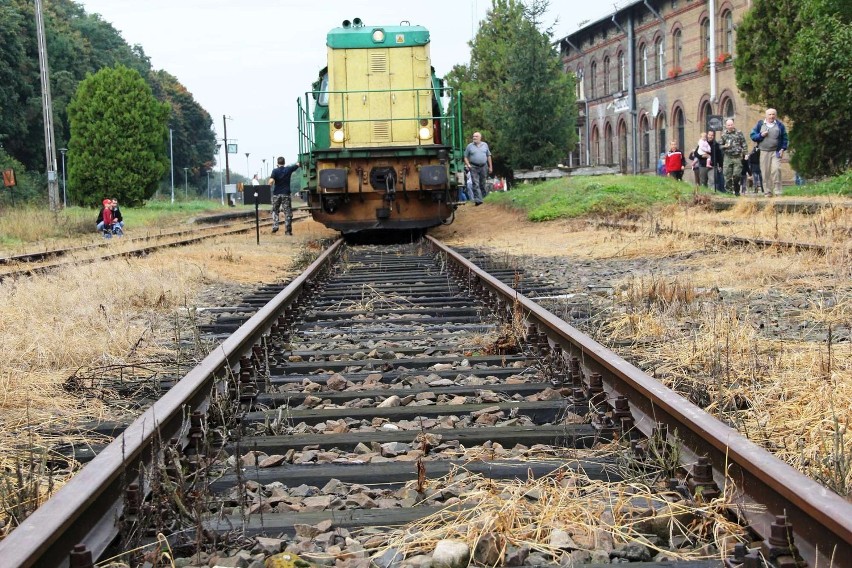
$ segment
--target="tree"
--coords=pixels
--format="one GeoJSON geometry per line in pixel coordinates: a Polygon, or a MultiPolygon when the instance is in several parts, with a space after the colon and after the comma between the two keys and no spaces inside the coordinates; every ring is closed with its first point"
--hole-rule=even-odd
{"type": "Polygon", "coordinates": [[[160,179],[168,169],[167,142],[167,125],[170,109],[168,104],[158,102],[138,71],[119,65],[112,68],[105,68],[81,82],[68,108],[71,131],[68,154],[74,156],[69,165],[69,197],[77,203],[94,206],[107,196],[116,197],[130,205],[140,205],[154,194],[160,179]]]}
{"type": "Polygon", "coordinates": [[[576,120],[575,80],[573,75],[566,74],[558,57],[552,46],[552,37],[549,31],[543,33],[538,30],[538,21],[547,8],[547,2],[533,1],[525,11],[525,18],[508,51],[507,83],[499,98],[499,106],[505,118],[501,127],[501,151],[506,154],[509,167],[513,169],[528,169],[538,165],[551,165],[560,162],[577,141],[576,120]]]}
{"type": "Polygon", "coordinates": [[[852,66],[847,55],[852,49],[852,8],[845,0],[784,0],[778,1],[756,0],[738,28],[735,66],[737,82],[749,102],[776,108],[791,120],[790,138],[793,168],[807,176],[835,174],[849,167],[852,162],[852,146],[843,142],[847,137],[845,125],[852,110],[852,66]]]}
{"type": "Polygon", "coordinates": [[[575,121],[574,90],[571,79],[564,75],[557,55],[551,47],[551,30],[539,31],[539,19],[549,6],[545,0],[533,0],[527,8],[520,0],[492,0],[492,5],[472,42],[470,64],[455,66],[447,76],[448,84],[464,93],[464,121],[466,138],[475,130],[480,131],[495,152],[495,170],[507,174],[512,168],[552,163],[561,159],[576,141],[573,125],[575,121]]]}

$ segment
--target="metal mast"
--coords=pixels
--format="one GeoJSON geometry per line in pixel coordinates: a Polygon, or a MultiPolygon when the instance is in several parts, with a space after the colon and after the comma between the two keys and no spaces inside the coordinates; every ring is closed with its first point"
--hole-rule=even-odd
{"type": "Polygon", "coordinates": [[[52,109],[52,101],[49,77],[49,70],[41,0],[35,0],[35,7],[36,25],[43,107],[43,115],[45,138],[45,153],[46,159],[49,203],[52,211],[58,210],[61,205],[59,198],[57,172],[57,164],[52,109]]]}

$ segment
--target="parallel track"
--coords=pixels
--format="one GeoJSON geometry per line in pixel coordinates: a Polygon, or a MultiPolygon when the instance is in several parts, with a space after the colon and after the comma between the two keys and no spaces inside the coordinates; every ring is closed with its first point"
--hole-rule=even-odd
{"type": "MultiPolygon", "coordinates": [[[[422,462],[429,477],[444,475],[455,461],[443,453],[446,446],[469,449],[499,442],[504,446],[546,444],[583,448],[612,437],[632,440],[637,455],[650,444],[677,444],[685,464],[694,464],[687,486],[700,492],[725,485],[722,467],[736,484],[736,499],[751,528],[766,539],[760,548],[765,557],[779,556],[774,565],[784,565],[790,535],[809,566],[839,566],[852,556],[852,506],[780,461],[561,320],[509,286],[513,275],[496,278],[430,237],[422,249],[346,249],[340,240],[256,313],[218,321],[208,333],[233,333],[117,438],[59,492],[0,543],[0,557],[11,566],[65,566],[73,553],[75,566],[86,566],[90,554],[98,558],[117,538],[133,531],[163,456],[180,449],[184,465],[198,483],[216,467],[209,457],[219,445],[237,459],[250,450],[291,456],[292,463],[231,474],[203,486],[205,494],[227,491],[237,483],[283,481],[290,486],[306,483],[322,486],[328,480],[398,484],[418,479],[415,463],[316,464],[305,452],[330,452],[345,458],[364,448],[410,443],[419,433],[440,434],[443,441],[422,462]],[[527,344],[501,352],[494,343],[477,355],[476,339],[491,330],[523,329],[527,344]],[[434,401],[420,406],[377,404],[394,396],[434,401]],[[592,416],[591,424],[565,424],[561,420],[567,411],[592,416]],[[342,423],[348,427],[339,433],[313,433],[312,426],[342,423]],[[375,428],[383,424],[400,424],[419,419],[420,430],[375,428]],[[566,396],[537,401],[533,395],[555,389],[566,396]],[[497,424],[477,420],[484,414],[498,415],[497,424]],[[483,390],[495,394],[497,401],[481,402],[483,390]],[[314,391],[325,403],[309,405],[308,399],[314,391]],[[374,403],[346,406],[357,399],[371,399],[374,403]],[[215,432],[232,432],[227,439],[216,439],[215,432]],[[507,417],[521,425],[500,424],[507,417]]],[[[288,513],[271,510],[259,515],[212,516],[203,523],[207,531],[224,532],[239,526],[248,534],[290,532],[296,524],[313,524],[331,517],[339,527],[400,524],[432,512],[429,506],[288,513]]],[[[540,476],[560,467],[582,467],[588,475],[608,476],[603,463],[547,460],[534,465],[497,459],[477,467],[480,472],[498,478],[540,476]]]]}

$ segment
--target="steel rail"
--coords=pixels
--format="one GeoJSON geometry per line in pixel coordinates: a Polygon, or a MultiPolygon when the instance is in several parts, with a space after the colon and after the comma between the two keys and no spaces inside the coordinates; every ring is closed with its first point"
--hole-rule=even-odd
{"type": "MultiPolygon", "coordinates": [[[[191,237],[151,245],[126,251],[105,254],[84,259],[60,260],[46,264],[21,268],[0,274],[0,281],[14,276],[29,275],[44,273],[60,267],[125,257],[142,256],[161,249],[172,247],[189,245],[213,238],[249,232],[255,229],[254,224],[244,226],[217,232],[209,232],[191,237]]],[[[267,226],[271,221],[261,222],[261,226],[267,226]]],[[[162,238],[167,238],[173,235],[166,235],[162,238]]]]}
{"type": "Polygon", "coordinates": [[[304,288],[326,269],[343,243],[339,238],[305,270],[194,368],[138,418],[116,439],[44,504],[0,542],[0,565],[12,567],[65,567],[69,565],[69,555],[76,545],[82,545],[97,559],[118,533],[118,525],[123,507],[124,489],[138,474],[140,466],[150,463],[157,444],[175,437],[184,438],[188,430],[190,415],[197,410],[203,410],[216,380],[223,378],[269,329],[283,311],[297,299],[304,288]]]}
{"type": "Polygon", "coordinates": [[[732,480],[745,505],[760,504],[762,511],[747,506],[742,512],[752,526],[767,540],[771,533],[770,525],[778,515],[786,515],[793,526],[796,546],[810,566],[832,566],[832,560],[852,558],[852,505],[836,494],[807,477],[659,382],[553,314],[501,282],[436,239],[426,236],[433,246],[455,264],[458,275],[502,300],[503,309],[514,310],[519,306],[526,320],[547,335],[549,342],[560,345],[567,354],[578,357],[586,371],[601,373],[609,399],[622,394],[628,398],[636,426],[649,438],[658,423],[666,424],[690,457],[709,456],[714,466],[714,478],[721,488],[726,486],[726,480],[732,480]]]}
{"type": "MultiPolygon", "coordinates": [[[[800,242],[768,239],[753,237],[744,237],[733,235],[726,235],[688,231],[655,225],[647,228],[657,233],[664,233],[680,235],[696,239],[707,239],[719,241],[725,244],[741,246],[747,246],[751,245],[766,248],[776,247],[798,251],[808,251],[826,255],[835,246],[800,242]]],[[[610,221],[597,221],[594,225],[636,232],[646,228],[636,224],[629,224],[610,221]]]]}

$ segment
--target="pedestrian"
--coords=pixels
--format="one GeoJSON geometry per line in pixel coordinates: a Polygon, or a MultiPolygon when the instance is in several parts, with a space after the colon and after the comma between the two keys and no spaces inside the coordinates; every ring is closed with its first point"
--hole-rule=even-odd
{"type": "Polygon", "coordinates": [[[749,159],[749,155],[747,152],[743,157],[741,161],[741,169],[740,190],[742,195],[746,194],[748,190],[749,184],[752,180],[751,170],[750,165],[749,159]]]}
{"type": "Polygon", "coordinates": [[[746,153],[748,144],[744,135],[741,131],[736,128],[734,119],[730,118],[725,121],[725,130],[722,135],[720,145],[724,154],[723,174],[725,182],[725,191],[740,196],[742,166],[742,161],[746,153]]]}
{"type": "Polygon", "coordinates": [[[111,201],[111,204],[113,220],[114,225],[118,227],[119,233],[123,234],[123,228],[124,226],[123,217],[119,207],[119,201],[114,197],[111,201]]]}
{"type": "Polygon", "coordinates": [[[480,132],[474,132],[472,137],[473,141],[467,146],[464,152],[464,161],[470,170],[472,179],[473,200],[475,206],[482,204],[488,176],[493,172],[493,164],[491,152],[487,143],[482,141],[482,137],[480,132]]]}
{"type": "Polygon", "coordinates": [[[696,150],[691,151],[688,157],[690,166],[693,173],[694,185],[696,189],[700,186],[700,180],[699,161],[696,147],[696,150]]]}
{"type": "Polygon", "coordinates": [[[112,200],[110,199],[104,199],[96,222],[96,230],[102,233],[105,238],[109,238],[111,235],[113,221],[112,200]]]}
{"type": "Polygon", "coordinates": [[[284,211],[285,235],[292,235],[292,210],[290,181],[291,175],[300,167],[297,163],[286,165],[284,157],[277,157],[277,166],[271,173],[267,184],[273,186],[272,195],[272,204],[273,224],[272,233],[276,233],[279,229],[279,224],[282,207],[284,211]]]}
{"type": "Polygon", "coordinates": [[[665,170],[668,176],[673,177],[679,181],[682,181],[686,163],[683,153],[677,148],[677,142],[673,140],[670,144],[670,151],[666,154],[665,165],[665,170]]]}
{"type": "Polygon", "coordinates": [[[760,164],[761,176],[764,182],[764,189],[768,197],[782,194],[781,183],[781,160],[788,146],[788,138],[787,131],[783,123],[777,119],[777,110],[769,107],[765,114],[765,119],[759,120],[749,136],[757,144],[760,151],[760,164]]]}
{"type": "Polygon", "coordinates": [[[707,138],[707,132],[702,132],[695,151],[694,150],[697,160],[698,174],[699,184],[705,187],[708,187],[708,161],[712,150],[707,138]]]}
{"type": "Polygon", "coordinates": [[[759,192],[763,193],[764,191],[761,168],[760,167],[760,153],[758,145],[755,146],[749,156],[749,168],[751,173],[753,189],[755,194],[759,192]]]}
{"type": "Polygon", "coordinates": [[[725,193],[723,172],[724,158],[724,154],[721,145],[715,139],[715,131],[707,131],[707,141],[711,149],[708,161],[708,168],[711,169],[714,177],[714,190],[718,192],[725,193]]]}
{"type": "Polygon", "coordinates": [[[258,174],[254,174],[253,179],[252,177],[251,184],[252,186],[256,186],[260,185],[259,179],[258,178],[258,174]]]}

